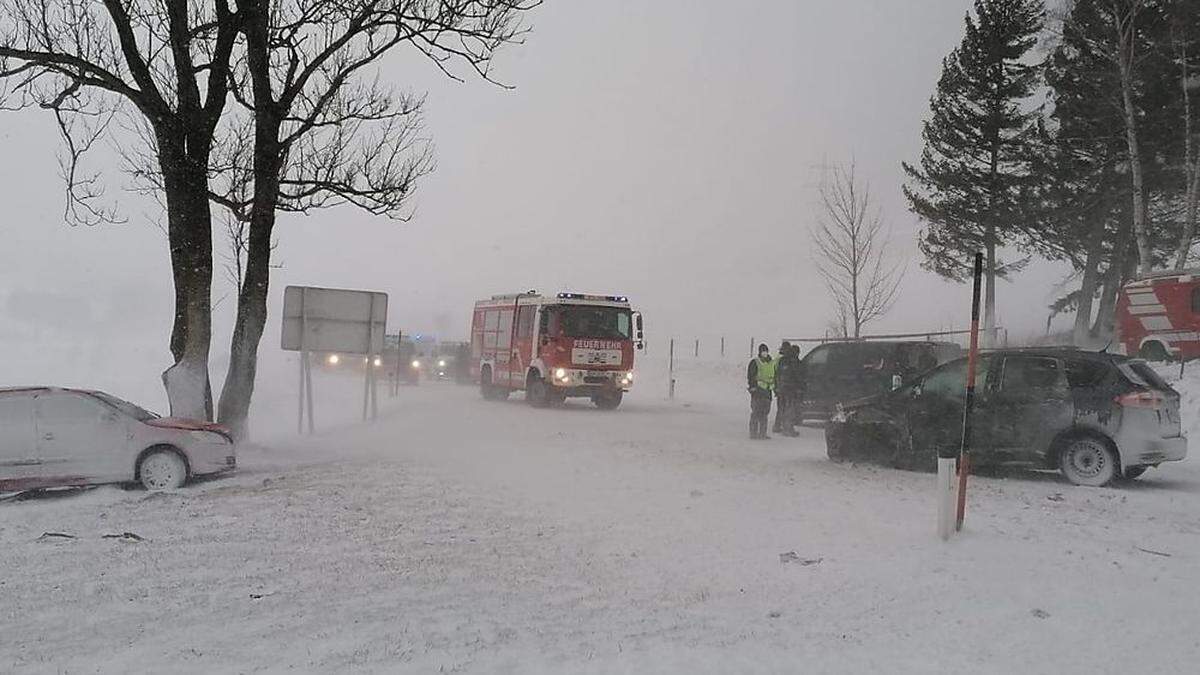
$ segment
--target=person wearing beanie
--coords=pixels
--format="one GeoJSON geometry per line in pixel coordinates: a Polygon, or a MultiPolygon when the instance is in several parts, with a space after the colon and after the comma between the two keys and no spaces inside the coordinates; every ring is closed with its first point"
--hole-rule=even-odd
{"type": "Polygon", "coordinates": [[[747,384],[751,399],[751,413],[749,429],[751,439],[767,439],[767,428],[775,382],[775,374],[776,362],[771,358],[769,346],[761,343],[758,348],[758,355],[750,361],[747,370],[747,384]]]}

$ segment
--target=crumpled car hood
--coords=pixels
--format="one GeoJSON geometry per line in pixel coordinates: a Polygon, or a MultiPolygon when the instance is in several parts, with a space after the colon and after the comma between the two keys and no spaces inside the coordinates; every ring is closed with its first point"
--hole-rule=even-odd
{"type": "Polygon", "coordinates": [[[147,420],[144,423],[150,426],[165,428],[195,431],[206,431],[216,433],[221,435],[232,442],[231,432],[228,428],[219,424],[198,420],[183,418],[166,417],[147,420]]]}

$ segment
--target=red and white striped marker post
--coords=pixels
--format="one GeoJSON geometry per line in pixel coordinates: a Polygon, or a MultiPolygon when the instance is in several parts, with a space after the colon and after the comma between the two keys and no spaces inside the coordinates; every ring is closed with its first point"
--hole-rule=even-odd
{"type": "Polygon", "coordinates": [[[943,540],[948,539],[952,530],[961,531],[965,513],[967,479],[970,469],[970,449],[972,430],[972,414],[974,402],[974,389],[979,347],[978,337],[979,331],[980,297],[983,257],[981,253],[976,253],[973,272],[973,289],[972,312],[962,427],[961,443],[956,457],[951,448],[939,448],[938,472],[939,500],[939,534],[943,540]],[[956,509],[952,509],[954,488],[954,471],[956,458],[958,477],[956,509]]]}

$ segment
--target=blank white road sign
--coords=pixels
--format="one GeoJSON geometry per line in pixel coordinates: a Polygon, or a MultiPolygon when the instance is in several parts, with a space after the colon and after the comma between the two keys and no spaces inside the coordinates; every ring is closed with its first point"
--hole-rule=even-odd
{"type": "Polygon", "coordinates": [[[281,345],[283,350],[298,351],[339,352],[350,354],[381,354],[383,350],[388,296],[381,292],[297,286],[289,286],[285,288],[281,345]]]}

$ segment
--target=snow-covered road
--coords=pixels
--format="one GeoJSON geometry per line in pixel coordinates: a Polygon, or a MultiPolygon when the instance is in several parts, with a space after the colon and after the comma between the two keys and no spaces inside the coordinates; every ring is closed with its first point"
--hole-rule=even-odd
{"type": "MultiPolygon", "coordinates": [[[[1052,475],[1024,474],[973,479],[967,532],[947,545],[934,537],[931,476],[826,462],[820,432],[806,429],[801,439],[745,440],[745,407],[734,363],[682,372],[679,399],[669,403],[648,383],[611,414],[577,401],[562,410],[534,410],[519,401],[484,403],[472,389],[440,384],[408,389],[384,404],[377,424],[333,427],[312,439],[279,441],[243,450],[239,474],[161,495],[108,487],[78,495],[0,503],[0,672],[336,672],[966,672],[1193,672],[1200,648],[1200,463],[1191,461],[1153,471],[1133,486],[1110,489],[1073,488],[1052,475]],[[102,537],[133,532],[145,541],[102,537]],[[46,531],[75,537],[38,539],[46,531]]],[[[352,400],[357,386],[346,382],[343,397],[352,400]]]]}

